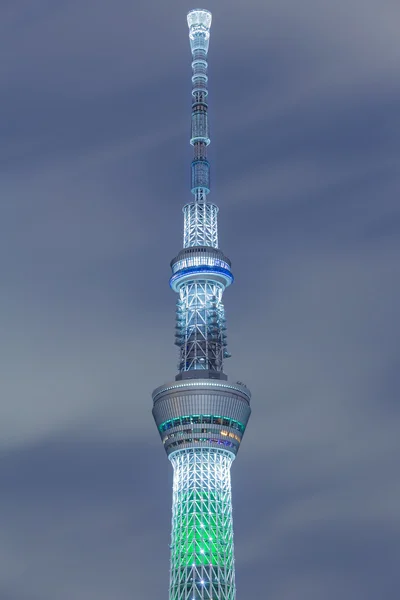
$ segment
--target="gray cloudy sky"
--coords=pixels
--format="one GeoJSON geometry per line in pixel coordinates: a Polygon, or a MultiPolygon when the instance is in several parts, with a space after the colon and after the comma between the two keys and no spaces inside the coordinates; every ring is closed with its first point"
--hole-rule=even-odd
{"type": "MultiPolygon", "coordinates": [[[[177,357],[173,342],[174,296],[168,287],[169,261],[181,247],[182,206],[189,198],[190,55],[186,22],[189,1],[131,0],[2,0],[0,6],[1,164],[0,307],[1,338],[0,475],[0,600],[159,600],[167,597],[172,473],[151,417],[151,390],[175,375],[177,357]]],[[[392,0],[269,0],[208,0],[214,16],[210,56],[213,200],[220,204],[220,245],[232,260],[237,283],[225,294],[232,357],[226,369],[231,378],[246,381],[253,393],[253,416],[233,472],[238,597],[277,600],[383,600],[398,598],[400,546],[399,417],[399,266],[400,4],[392,0]]]]}

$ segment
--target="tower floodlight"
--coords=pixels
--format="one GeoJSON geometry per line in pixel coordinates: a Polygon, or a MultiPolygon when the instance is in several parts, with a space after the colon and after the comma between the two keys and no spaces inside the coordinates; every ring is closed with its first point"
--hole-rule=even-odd
{"type": "Polygon", "coordinates": [[[168,457],[174,469],[169,600],[235,600],[235,581],[230,468],[236,456],[250,416],[250,391],[243,383],[230,383],[223,371],[224,360],[232,355],[227,349],[225,312],[222,299],[224,291],[233,281],[230,261],[218,247],[218,207],[208,200],[210,189],[210,167],[207,157],[207,150],[210,140],[208,117],[208,86],[207,63],[212,15],[208,10],[196,9],[189,12],[187,18],[192,56],[192,116],[190,141],[194,154],[191,166],[191,191],[194,198],[183,207],[184,219],[183,248],[171,262],[170,286],[178,295],[176,310],[175,344],[179,347],[179,371],[174,381],[162,385],[153,392],[153,415],[168,457]]]}

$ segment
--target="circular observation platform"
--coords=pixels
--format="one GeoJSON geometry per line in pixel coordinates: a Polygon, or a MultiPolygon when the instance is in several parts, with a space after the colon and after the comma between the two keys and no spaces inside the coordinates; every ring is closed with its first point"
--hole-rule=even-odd
{"type": "Polygon", "coordinates": [[[250,392],[246,387],[240,384],[232,384],[226,381],[214,381],[207,379],[198,379],[171,382],[156,389],[153,393],[153,415],[166,451],[168,456],[177,451],[196,448],[219,449],[230,453],[236,456],[251,412],[250,405],[250,392]]]}
{"type": "Polygon", "coordinates": [[[170,279],[170,286],[177,293],[180,287],[187,281],[201,280],[208,279],[220,283],[225,289],[235,280],[231,271],[231,261],[219,250],[215,248],[207,246],[193,246],[181,250],[177,256],[171,262],[172,276],[170,279]]]}

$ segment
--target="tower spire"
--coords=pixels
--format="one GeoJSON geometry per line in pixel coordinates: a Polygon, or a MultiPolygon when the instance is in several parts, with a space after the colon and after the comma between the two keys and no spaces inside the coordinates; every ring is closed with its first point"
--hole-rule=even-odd
{"type": "Polygon", "coordinates": [[[171,261],[172,275],[170,282],[172,289],[178,293],[175,342],[180,350],[179,372],[178,379],[186,376],[193,371],[212,371],[215,377],[226,378],[223,374],[223,361],[231,355],[227,349],[225,316],[222,296],[225,289],[233,280],[230,261],[218,248],[218,226],[217,219],[218,207],[207,200],[210,189],[210,167],[207,157],[207,148],[210,142],[208,120],[207,56],[209,45],[212,17],[210,11],[197,9],[189,12],[187,17],[192,58],[192,121],[190,142],[194,149],[194,158],[192,162],[191,190],[194,197],[192,201],[184,206],[184,249],[171,261]]]}
{"type": "Polygon", "coordinates": [[[192,108],[191,137],[190,142],[194,150],[194,156],[191,167],[191,190],[195,200],[184,207],[184,248],[201,245],[218,248],[217,206],[207,201],[207,197],[210,191],[210,165],[207,159],[207,148],[210,143],[207,96],[208,96],[208,79],[207,72],[208,66],[207,57],[209,45],[212,16],[209,11],[196,9],[189,12],[187,18],[189,29],[189,37],[192,55],[192,108]]]}
{"type": "Polygon", "coordinates": [[[191,144],[194,150],[191,181],[192,201],[184,206],[184,247],[171,262],[172,274],[169,285],[177,294],[175,343],[179,348],[178,373],[174,380],[153,391],[153,414],[165,449],[174,469],[169,600],[236,600],[230,467],[238,451],[250,414],[250,391],[242,384],[228,382],[223,370],[224,359],[230,356],[226,347],[226,323],[222,299],[224,291],[233,281],[230,261],[218,247],[217,206],[208,200],[210,189],[210,167],[207,157],[207,148],[210,142],[208,119],[207,58],[212,17],[209,11],[197,8],[187,15],[193,72],[191,144]]]}

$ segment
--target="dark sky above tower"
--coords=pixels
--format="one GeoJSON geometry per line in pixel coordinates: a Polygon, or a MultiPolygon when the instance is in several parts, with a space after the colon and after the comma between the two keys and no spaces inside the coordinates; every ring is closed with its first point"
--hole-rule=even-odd
{"type": "MultiPolygon", "coordinates": [[[[1,275],[0,536],[0,600],[153,600],[167,598],[172,474],[151,417],[151,390],[175,375],[177,358],[173,343],[175,295],[168,289],[169,261],[182,246],[182,206],[190,197],[190,53],[185,13],[195,6],[186,0],[137,2],[130,0],[3,0],[0,7],[1,163],[0,271],[1,275]]],[[[232,260],[236,283],[225,295],[231,358],[225,367],[230,378],[247,382],[253,393],[253,414],[233,474],[238,598],[281,600],[372,600],[398,597],[400,544],[398,307],[400,302],[399,119],[400,4],[387,0],[351,0],[326,3],[319,0],[210,0],[206,6],[214,16],[209,53],[212,187],[212,198],[220,207],[220,245],[232,260]]]]}

